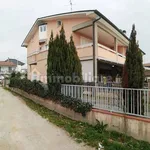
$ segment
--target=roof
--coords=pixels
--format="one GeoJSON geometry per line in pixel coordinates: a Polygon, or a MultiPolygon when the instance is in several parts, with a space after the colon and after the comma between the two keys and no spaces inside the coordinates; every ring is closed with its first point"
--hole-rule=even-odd
{"type": "Polygon", "coordinates": [[[144,67],[150,67],[150,63],[146,63],[145,62],[144,67]]]}
{"type": "Polygon", "coordinates": [[[12,62],[0,61],[0,66],[6,66],[10,67],[14,67],[17,66],[13,63],[12,62]]]}
{"type": "MultiPolygon", "coordinates": [[[[49,19],[55,17],[63,16],[68,15],[75,14],[90,13],[90,12],[94,13],[99,16],[99,17],[103,19],[114,28],[125,38],[129,41],[131,40],[118,28],[118,27],[107,18],[101,13],[97,10],[84,10],[80,11],[76,11],[63,13],[51,15],[39,18],[37,18],[37,19],[31,28],[24,40],[21,46],[24,47],[26,47],[26,42],[25,42],[30,34],[33,30],[36,25],[38,25],[39,22],[45,19],[49,19]]],[[[145,53],[141,50],[144,55],[145,53]]]]}
{"type": "Polygon", "coordinates": [[[7,61],[14,63],[15,65],[19,65],[24,66],[22,65],[26,64],[16,59],[12,59],[8,58],[8,59],[4,61],[8,62],[7,61]]]}
{"type": "Polygon", "coordinates": [[[26,42],[25,42],[29,35],[30,35],[31,31],[33,31],[34,28],[37,24],[38,26],[39,21],[41,21],[45,19],[52,18],[56,17],[69,15],[76,14],[80,14],[87,13],[91,12],[94,13],[102,18],[112,26],[120,33],[128,40],[129,40],[127,36],[116,26],[108,19],[101,13],[97,10],[83,10],[81,11],[76,11],[63,13],[51,15],[39,18],[37,18],[37,19],[31,28],[27,35],[22,44],[22,46],[26,46],[25,45],[26,42]]]}

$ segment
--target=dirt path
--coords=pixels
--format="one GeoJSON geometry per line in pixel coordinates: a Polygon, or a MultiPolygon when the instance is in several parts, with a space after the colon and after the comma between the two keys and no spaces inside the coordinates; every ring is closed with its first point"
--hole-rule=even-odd
{"type": "Polygon", "coordinates": [[[86,146],[77,143],[67,135],[67,133],[61,129],[50,123],[26,106],[26,104],[17,97],[6,91],[0,87],[0,150],[92,150],[92,149],[86,146]]]}

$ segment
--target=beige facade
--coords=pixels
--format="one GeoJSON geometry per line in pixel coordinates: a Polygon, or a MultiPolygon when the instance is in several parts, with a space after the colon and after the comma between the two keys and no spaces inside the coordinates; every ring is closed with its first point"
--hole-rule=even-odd
{"type": "MultiPolygon", "coordinates": [[[[49,16],[37,19],[35,23],[28,34],[23,43],[22,46],[27,47],[27,52],[28,74],[28,78],[32,80],[37,79],[41,80],[42,82],[46,82],[47,59],[48,49],[48,44],[51,32],[52,30],[55,36],[59,33],[62,23],[65,30],[66,38],[68,42],[72,34],[78,54],[81,61],[82,66],[82,70],[85,74],[96,75],[100,74],[102,72],[97,72],[97,70],[101,70],[98,65],[101,61],[108,63],[114,66],[122,65],[124,63],[125,59],[126,48],[127,48],[129,42],[126,36],[114,25],[101,14],[95,10],[81,11],[68,13],[49,16]],[[99,17],[101,18],[94,23],[92,22],[99,17]],[[90,68],[86,69],[89,63],[90,60],[90,68]],[[96,28],[93,30],[93,26],[96,28]],[[96,69],[93,69],[94,65],[96,69]],[[96,61],[93,61],[93,57],[94,59],[96,61]],[[92,46],[95,45],[95,48],[92,46]],[[95,54],[93,53],[95,50],[95,54]],[[87,65],[86,63],[87,60],[87,65]]],[[[84,75],[82,79],[85,79],[84,75]]],[[[104,71],[104,73],[106,72],[108,71],[104,71]]]]}

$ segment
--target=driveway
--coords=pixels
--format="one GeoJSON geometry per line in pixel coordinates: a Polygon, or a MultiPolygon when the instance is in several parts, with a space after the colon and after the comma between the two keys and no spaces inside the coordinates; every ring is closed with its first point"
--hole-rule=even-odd
{"type": "Polygon", "coordinates": [[[65,131],[50,123],[46,120],[44,119],[35,112],[30,109],[30,108],[26,106],[25,102],[19,98],[11,94],[10,92],[6,91],[0,87],[0,150],[92,150],[92,149],[82,144],[77,143],[71,138],[69,136],[65,131]]]}

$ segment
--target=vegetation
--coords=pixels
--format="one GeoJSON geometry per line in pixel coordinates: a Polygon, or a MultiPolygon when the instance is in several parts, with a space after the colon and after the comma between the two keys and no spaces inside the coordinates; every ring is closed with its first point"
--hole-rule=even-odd
{"type": "Polygon", "coordinates": [[[86,116],[86,113],[90,111],[91,111],[92,107],[91,103],[83,102],[81,100],[65,96],[61,95],[62,94],[56,95],[51,95],[51,94],[48,89],[47,85],[42,83],[43,82],[37,81],[33,81],[33,82],[29,80],[25,79],[19,79],[15,77],[16,78],[11,78],[9,87],[12,87],[20,89],[30,94],[36,95],[40,97],[50,99],[48,100],[53,100],[54,102],[59,104],[63,106],[64,107],[69,108],[74,111],[80,113],[84,116],[86,116]]]}
{"type": "MultiPolygon", "coordinates": [[[[126,54],[126,60],[124,65],[123,74],[123,83],[122,83],[124,88],[131,88],[142,89],[144,84],[144,73],[143,60],[143,56],[138,44],[136,40],[136,34],[135,25],[133,25],[131,34],[130,39],[129,47],[128,48],[126,54]]],[[[137,105],[141,103],[140,101],[141,99],[137,96],[140,95],[137,90],[136,92],[135,90],[134,97],[135,101],[133,103],[131,99],[131,93],[129,93],[129,102],[128,102],[130,106],[129,108],[129,112],[131,112],[132,109],[135,110],[135,113],[138,114],[138,110],[142,109],[142,115],[144,112],[143,99],[142,102],[141,109],[137,107],[141,105],[137,105]],[[133,106],[133,108],[130,107],[133,106]],[[132,102],[133,104],[131,104],[132,102]]]]}
{"type": "Polygon", "coordinates": [[[20,79],[16,77],[10,79],[10,83],[9,86],[12,87],[20,89],[28,93],[29,94],[37,95],[38,96],[44,98],[48,97],[48,90],[47,86],[42,83],[43,82],[37,81],[33,81],[33,82],[29,80],[25,79],[20,79]]]}
{"type": "Polygon", "coordinates": [[[136,34],[135,25],[133,25],[132,31],[131,33],[129,46],[126,53],[126,59],[124,67],[123,80],[123,87],[126,88],[143,88],[144,80],[144,73],[143,60],[142,56],[143,57],[141,50],[140,51],[139,46],[136,40],[136,34]]]}
{"type": "Polygon", "coordinates": [[[62,128],[68,132],[70,136],[74,138],[77,142],[83,142],[90,146],[95,147],[97,150],[98,146],[98,143],[100,143],[104,146],[105,150],[150,150],[150,144],[146,142],[142,141],[135,140],[134,138],[130,137],[120,133],[113,131],[108,131],[106,128],[107,125],[103,124],[104,123],[99,123],[95,126],[89,125],[90,124],[74,121],[65,117],[46,108],[38,104],[37,104],[30,100],[25,98],[23,98],[28,106],[35,111],[44,118],[48,120],[50,122],[62,128]]]}
{"type": "Polygon", "coordinates": [[[69,44],[67,41],[65,36],[65,32],[63,26],[62,27],[60,31],[60,34],[56,36],[56,38],[53,37],[53,32],[51,32],[51,36],[50,37],[48,54],[47,65],[47,81],[50,92],[54,95],[60,94],[56,92],[60,90],[58,90],[58,88],[59,88],[57,83],[61,83],[74,84],[80,83],[82,81],[82,77],[81,64],[79,59],[77,53],[73,40],[72,36],[71,36],[69,44]],[[55,89],[56,87],[57,89],[55,89]]]}

